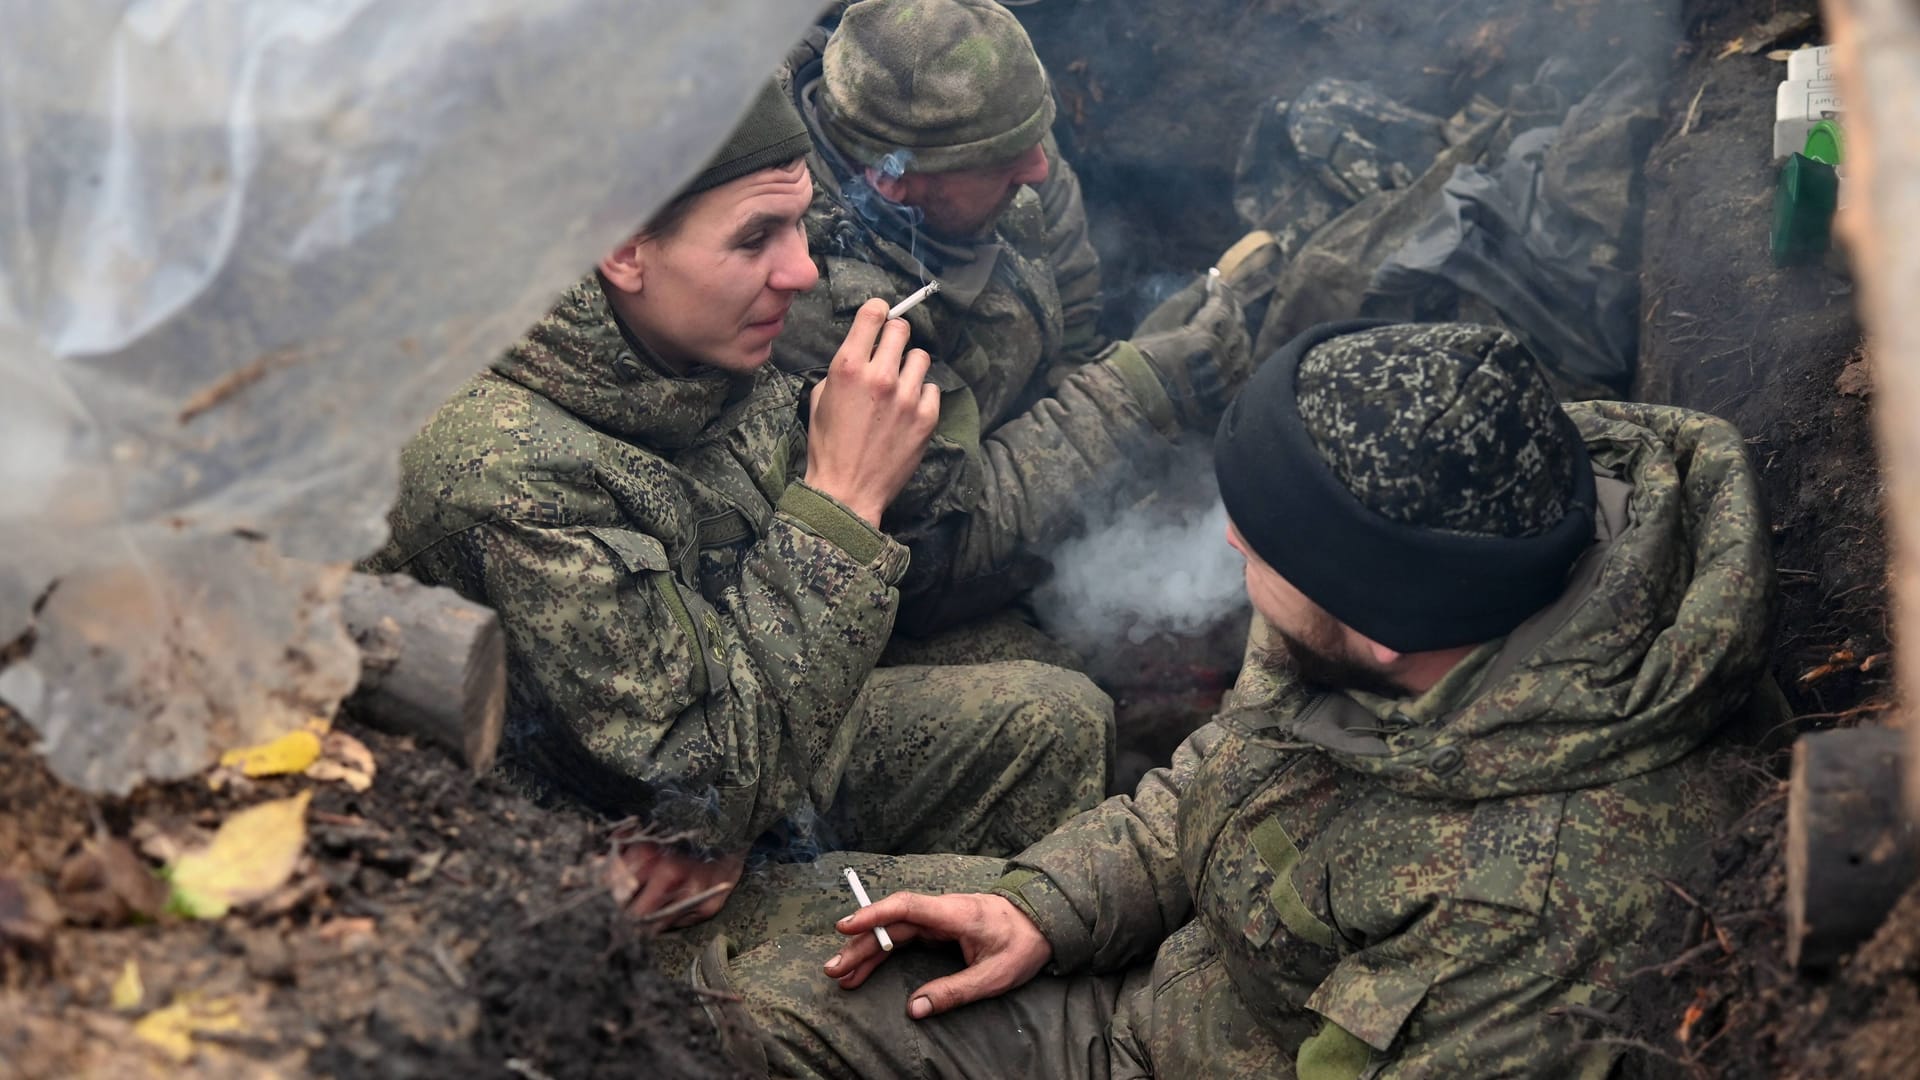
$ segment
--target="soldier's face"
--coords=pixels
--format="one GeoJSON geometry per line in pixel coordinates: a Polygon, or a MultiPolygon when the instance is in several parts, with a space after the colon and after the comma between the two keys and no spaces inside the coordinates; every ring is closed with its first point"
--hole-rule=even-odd
{"type": "Polygon", "coordinates": [[[765,169],[700,195],[679,225],[666,235],[639,239],[601,264],[602,273],[617,292],[616,303],[629,328],[668,364],[681,371],[699,364],[734,372],[750,372],[766,363],[796,295],[816,285],[819,276],[808,251],[803,222],[812,196],[811,177],[803,161],[784,167],[765,169]]]}
{"type": "Polygon", "coordinates": [[[1044,183],[1050,170],[1043,148],[1037,143],[1017,158],[1001,166],[940,173],[910,173],[900,178],[900,194],[888,196],[921,210],[931,231],[954,238],[973,238],[988,235],[1001,216],[1008,210],[1022,186],[1044,183]]]}
{"type": "Polygon", "coordinates": [[[1303,682],[1329,690],[1359,690],[1395,698],[1405,691],[1370,654],[1370,642],[1301,593],[1251,549],[1232,522],[1228,523],[1227,540],[1244,557],[1246,586],[1251,603],[1282,640],[1303,682]]]}

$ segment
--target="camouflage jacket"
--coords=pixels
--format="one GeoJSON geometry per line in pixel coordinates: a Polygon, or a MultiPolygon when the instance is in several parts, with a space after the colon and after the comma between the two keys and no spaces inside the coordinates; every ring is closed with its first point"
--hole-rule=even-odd
{"type": "MultiPolygon", "coordinates": [[[[1050,940],[1058,970],[1115,970],[1152,958],[1157,1015],[1206,1017],[1218,1033],[1238,1025],[1297,1061],[1299,1076],[1606,1076],[1613,1054],[1587,1016],[1616,1007],[1660,894],[1659,876],[1675,874],[1730,813],[1730,795],[1706,745],[1763,675],[1774,576],[1755,475],[1736,431],[1713,417],[1650,405],[1571,405],[1602,479],[1597,542],[1574,569],[1566,595],[1505,639],[1483,646],[1426,693],[1410,699],[1306,692],[1281,664],[1267,664],[1133,796],[1110,799],[1020,855],[999,890],[1029,913],[1050,940]],[[1178,1001],[1183,986],[1226,985],[1231,1000],[1178,1001]],[[1221,963],[1231,979],[1180,981],[1186,971],[1221,963]]],[[[1183,1057],[1222,1040],[1191,1035],[1148,1040],[1157,1076],[1215,1075],[1231,1064],[1183,1057]]]]}
{"type": "Polygon", "coordinates": [[[655,828],[723,849],[739,849],[801,802],[824,807],[835,779],[820,763],[890,633],[905,550],[793,475],[805,454],[797,381],[770,368],[740,379],[712,371],[672,378],[620,330],[594,277],[579,284],[519,343],[440,411],[402,453],[402,491],[391,514],[392,538],[375,565],[449,587],[498,611],[507,636],[518,748],[535,771],[600,810],[644,814],[655,828]]]}
{"type": "Polygon", "coordinates": [[[861,185],[842,186],[856,173],[823,136],[812,101],[818,90],[816,62],[792,75],[796,99],[815,136],[809,163],[816,187],[806,229],[822,282],[797,299],[773,354],[779,367],[816,381],[843,340],[860,305],[874,297],[897,301],[937,277],[944,290],[908,315],[913,346],[926,349],[935,361],[930,377],[943,391],[941,421],[913,480],[890,508],[883,525],[914,552],[903,587],[901,628],[923,634],[999,608],[1045,576],[1044,549],[1073,530],[1086,492],[1112,484],[1147,445],[1163,446],[1178,429],[1165,391],[1147,364],[1129,349],[1092,364],[1106,344],[1097,333],[1099,274],[1077,178],[1048,138],[1050,177],[1038,190],[1022,188],[991,240],[973,245],[942,244],[899,218],[898,208],[876,206],[861,185]]]}

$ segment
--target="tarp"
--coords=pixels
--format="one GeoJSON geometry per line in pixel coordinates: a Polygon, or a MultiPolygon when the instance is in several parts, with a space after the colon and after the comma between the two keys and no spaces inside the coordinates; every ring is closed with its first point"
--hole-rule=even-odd
{"type": "Polygon", "coordinates": [[[87,789],[112,791],[201,769],[220,749],[267,739],[336,706],[357,678],[357,655],[338,620],[337,595],[346,564],[378,547],[397,480],[397,449],[454,390],[698,169],[820,5],[788,0],[74,0],[37,4],[7,2],[0,37],[0,665],[0,694],[36,727],[55,772],[87,789]]]}

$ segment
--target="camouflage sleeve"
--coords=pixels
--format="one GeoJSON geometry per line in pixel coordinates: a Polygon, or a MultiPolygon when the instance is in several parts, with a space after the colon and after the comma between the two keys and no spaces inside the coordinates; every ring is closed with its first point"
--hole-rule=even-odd
{"type": "Polygon", "coordinates": [[[1178,430],[1166,392],[1137,354],[1115,349],[1106,360],[1074,370],[1053,394],[981,438],[978,409],[965,387],[943,391],[942,420],[914,479],[883,523],[914,555],[902,584],[901,629],[923,636],[1000,608],[1039,582],[1046,571],[1045,550],[1078,527],[1088,491],[1109,487],[1120,475],[1119,465],[1142,458],[1147,446],[1163,443],[1178,430]]]}
{"type": "Polygon", "coordinates": [[[1220,728],[1211,722],[1193,734],[1176,750],[1171,767],[1150,772],[1131,796],[1116,796],[1072,820],[1010,861],[1010,871],[993,890],[1016,904],[1037,924],[1053,948],[1052,971],[1057,974],[1118,971],[1150,958],[1164,939],[1191,917],[1191,894],[1178,854],[1175,835],[1180,799],[1187,784],[1220,741],[1220,728]]]}
{"type": "Polygon", "coordinates": [[[656,830],[714,849],[739,850],[803,798],[822,807],[832,793],[808,790],[834,771],[828,760],[841,744],[846,715],[890,631],[904,551],[825,496],[798,483],[790,486],[767,532],[744,556],[740,587],[716,606],[681,582],[660,541],[642,532],[618,527],[556,527],[500,520],[462,533],[505,628],[519,697],[544,712],[540,752],[577,794],[605,812],[642,814],[656,830]]]}
{"type": "Polygon", "coordinates": [[[1077,174],[1061,153],[1051,133],[1042,142],[1049,160],[1049,177],[1038,188],[1045,225],[1044,242],[1053,271],[1064,317],[1064,346],[1060,362],[1070,365],[1082,364],[1096,357],[1108,343],[1098,328],[1102,303],[1101,263],[1090,238],[1089,222],[1077,174]]]}

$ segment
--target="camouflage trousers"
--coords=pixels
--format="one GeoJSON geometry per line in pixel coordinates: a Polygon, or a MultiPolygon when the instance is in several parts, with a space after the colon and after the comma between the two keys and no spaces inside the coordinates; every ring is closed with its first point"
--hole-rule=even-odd
{"type": "MultiPolygon", "coordinates": [[[[1112,701],[1081,674],[1029,661],[967,665],[876,668],[854,704],[839,782],[828,806],[817,816],[809,841],[836,849],[901,853],[956,852],[986,856],[1013,855],[1103,799],[1113,764],[1115,739],[1112,701]]],[[[750,868],[727,906],[716,920],[658,939],[663,968],[683,968],[692,951],[727,927],[738,942],[752,923],[750,898],[780,890],[768,873],[792,870],[789,864],[750,868]]]]}
{"type": "Polygon", "coordinates": [[[957,949],[903,945],[857,991],[844,991],[824,974],[823,966],[845,940],[831,925],[855,907],[841,870],[852,865],[875,898],[899,889],[928,893],[986,891],[1001,877],[1005,863],[995,858],[932,855],[892,857],[845,853],[809,864],[780,866],[733,900],[720,918],[724,930],[691,960],[690,981],[707,991],[705,1007],[737,1064],[753,1075],[788,1077],[1056,1077],[1086,1080],[1182,1076],[1253,1075],[1294,1078],[1294,1061],[1245,1008],[1200,927],[1191,924],[1170,938],[1158,966],[1147,961],[1117,973],[1057,977],[1043,975],[1007,994],[923,1021],[911,1020],[905,1010],[913,989],[964,966],[957,949]],[[1177,975],[1164,976],[1169,952],[1176,954],[1177,975]]]}
{"type": "Polygon", "coordinates": [[[1073,671],[1085,671],[1085,659],[1029,621],[1019,609],[1008,607],[921,639],[897,633],[890,639],[879,661],[882,666],[987,664],[1015,660],[1030,660],[1073,671]]]}

